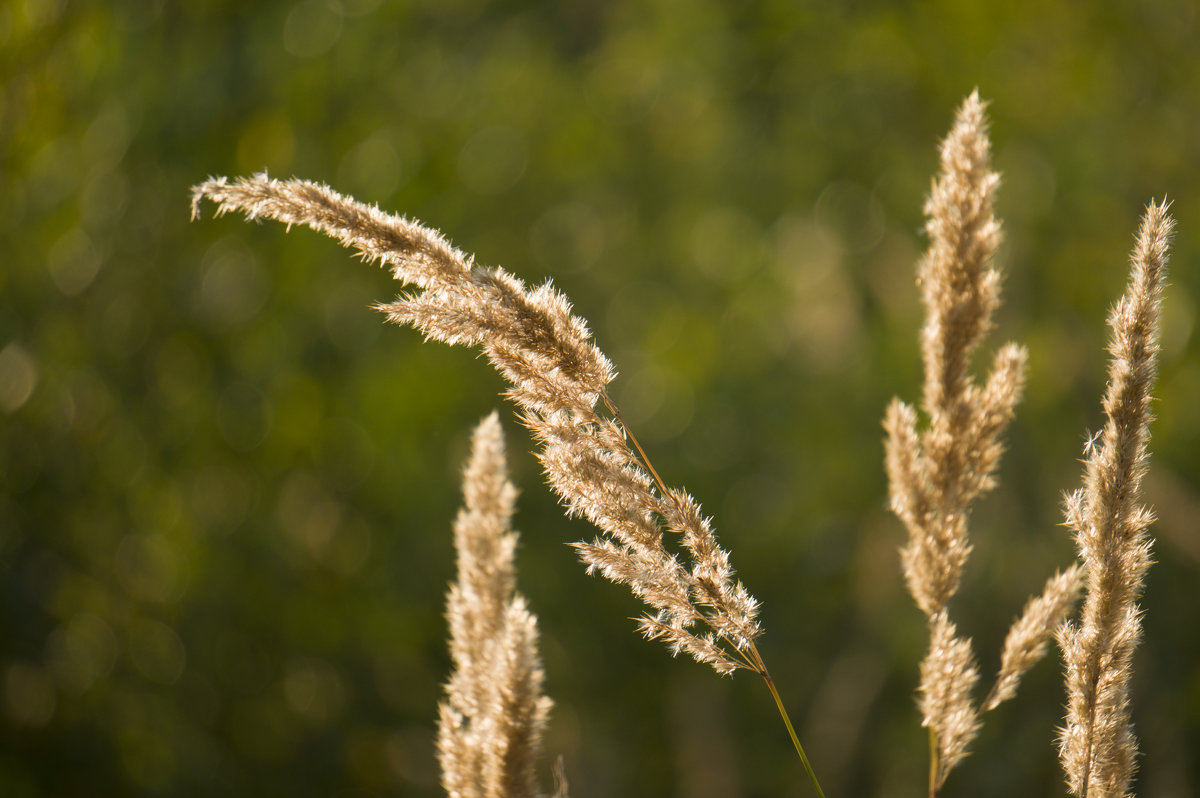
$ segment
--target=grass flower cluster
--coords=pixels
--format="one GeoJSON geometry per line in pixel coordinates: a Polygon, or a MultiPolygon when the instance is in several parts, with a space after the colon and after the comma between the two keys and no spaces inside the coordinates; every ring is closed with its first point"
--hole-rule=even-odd
{"type": "Polygon", "coordinates": [[[457,578],[446,597],[453,671],[446,688],[447,698],[439,707],[438,753],[446,792],[454,798],[536,798],[538,793],[534,767],[552,702],[541,693],[544,677],[537,650],[537,625],[522,596],[515,594],[514,554],[518,536],[510,529],[517,490],[507,478],[503,437],[496,413],[484,419],[474,431],[471,457],[464,471],[464,506],[454,525],[455,548],[458,556],[457,578]]]}
{"type": "Polygon", "coordinates": [[[1061,627],[1058,636],[1065,662],[1068,701],[1065,727],[1061,731],[1060,754],[1072,794],[1097,798],[1127,795],[1136,762],[1137,747],[1130,719],[1132,656],[1141,635],[1141,611],[1137,603],[1151,559],[1148,530],[1154,515],[1141,501],[1141,484],[1148,462],[1147,448],[1153,385],[1157,370],[1158,332],[1169,242],[1174,224],[1164,204],[1151,204],[1143,219],[1131,259],[1132,268],[1126,291],[1109,316],[1111,330],[1109,380],[1103,403],[1106,420],[1097,443],[1088,447],[1083,486],[1066,498],[1066,524],[1072,529],[1086,574],[1086,594],[1080,618],[1061,627]]]}
{"type": "Polygon", "coordinates": [[[996,682],[980,706],[972,697],[980,676],[970,640],[959,635],[946,604],[957,591],[969,552],[968,521],[971,502],[995,485],[994,473],[1003,452],[1002,433],[1013,416],[1024,382],[1027,352],[1012,343],[1000,348],[982,387],[969,376],[970,356],[992,324],[992,316],[999,303],[1000,274],[991,266],[1001,235],[992,207],[1000,176],[991,170],[984,106],[975,92],[965,101],[941,150],[942,172],[925,207],[930,245],[918,271],[927,315],[921,339],[925,376],[923,407],[929,426],[919,433],[917,410],[896,399],[886,414],[886,459],[893,510],[908,528],[909,540],[902,552],[902,566],[909,590],[929,622],[931,643],[920,670],[919,705],[930,734],[930,795],[936,794],[979,731],[982,714],[1014,696],[1022,675],[1045,655],[1046,641],[1073,606],[1082,583],[1082,568],[1076,564],[1049,579],[1041,596],[1031,599],[1008,633],[996,682]]]}
{"type": "MultiPolygon", "coordinates": [[[[1093,798],[1128,795],[1137,750],[1129,721],[1131,658],[1140,634],[1139,596],[1148,562],[1150,513],[1140,501],[1156,363],[1158,317],[1172,222],[1164,205],[1151,204],[1141,227],[1128,290],[1112,313],[1112,364],[1104,408],[1108,422],[1087,455],[1084,487],[1067,498],[1067,521],[1079,546],[1079,559],[1050,577],[1009,629],[992,689],[977,700],[980,675],[971,640],[959,633],[949,609],[972,549],[967,528],[974,500],[995,486],[1005,430],[1021,397],[1028,355],[1013,343],[1000,347],[981,383],[972,378],[971,358],[993,324],[1002,282],[993,260],[1002,232],[992,209],[1000,178],[992,169],[985,107],[976,92],[965,100],[941,149],[941,170],[926,205],[929,247],[918,268],[926,319],[920,338],[925,379],[920,410],[896,399],[886,411],[886,462],[892,508],[909,533],[900,559],[908,589],[929,624],[929,648],[920,668],[918,703],[930,742],[929,795],[936,796],[975,740],[984,714],[1010,698],[1056,634],[1066,662],[1066,717],[1059,748],[1068,786],[1075,795],[1093,798]],[[1082,591],[1082,615],[1069,621],[1082,591]]],[[[319,184],[260,176],[210,179],[194,188],[193,214],[206,198],[227,212],[310,227],[387,266],[412,291],[381,307],[390,321],[414,327],[432,340],[478,347],[509,384],[508,394],[531,433],[547,478],[568,513],[589,520],[600,534],[573,545],[587,569],[628,587],[649,607],[638,623],[643,634],[724,674],[753,670],[770,691],[816,795],[824,795],[757,646],[759,604],[740,581],[698,501],[660,476],[607,392],[615,371],[565,297],[549,284],[531,287],[502,269],[481,267],[432,229],[356,201],[319,184]]],[[[542,694],[535,621],[514,589],[512,514],[515,491],[506,478],[498,420],[493,415],[478,427],[465,479],[466,505],[454,528],[460,568],[448,598],[453,673],[441,711],[439,750],[445,788],[451,796],[536,796],[534,767],[550,703],[542,694]]]]}

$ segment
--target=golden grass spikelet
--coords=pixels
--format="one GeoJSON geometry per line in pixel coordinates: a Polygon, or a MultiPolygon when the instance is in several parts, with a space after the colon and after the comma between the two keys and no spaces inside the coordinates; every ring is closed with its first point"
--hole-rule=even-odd
{"type": "Polygon", "coordinates": [[[967,748],[977,734],[980,724],[979,716],[970,699],[979,675],[969,639],[957,636],[955,627],[944,609],[930,619],[930,646],[928,656],[922,661],[918,705],[923,716],[922,725],[931,731],[931,746],[936,746],[937,756],[931,759],[931,793],[942,786],[953,767],[967,755],[967,748]]]}
{"type": "Polygon", "coordinates": [[[649,637],[663,638],[673,652],[685,651],[723,674],[741,668],[762,671],[756,655],[749,651],[762,630],[757,620],[758,603],[734,577],[727,554],[718,544],[710,523],[688,493],[667,488],[639,449],[605,390],[615,375],[611,364],[593,343],[585,321],[572,314],[568,300],[548,284],[532,288],[500,268],[481,268],[432,229],[362,204],[321,185],[299,180],[279,181],[262,174],[250,178],[209,180],[193,188],[193,216],[205,197],[217,203],[219,215],[232,210],[306,226],[331,235],[366,258],[387,263],[396,279],[423,290],[380,307],[392,322],[414,326],[429,338],[452,344],[478,345],[510,384],[508,393],[541,446],[538,453],[549,482],[571,514],[589,519],[604,535],[596,542],[576,546],[588,568],[629,586],[652,607],[640,626],[649,637]],[[664,545],[664,531],[676,533],[690,560],[685,566],[664,545]]]}
{"type": "Polygon", "coordinates": [[[1054,631],[1074,606],[1083,585],[1084,572],[1080,564],[1074,563],[1065,570],[1052,576],[1047,582],[1042,594],[1028,601],[1022,613],[1010,628],[1004,643],[999,674],[990,692],[981,705],[982,711],[987,712],[1015,696],[1020,679],[1030,668],[1044,657],[1050,632],[1054,631]]]}
{"type": "Polygon", "coordinates": [[[735,577],[726,552],[718,544],[712,525],[689,493],[666,487],[605,390],[616,374],[608,360],[593,343],[585,322],[572,314],[568,300],[548,284],[532,289],[500,268],[481,269],[434,230],[358,202],[321,185],[299,180],[278,181],[262,173],[251,178],[213,178],[193,188],[193,218],[205,197],[217,204],[217,215],[238,209],[251,218],[267,217],[328,233],[369,260],[386,262],[397,280],[424,290],[380,307],[391,321],[416,327],[428,338],[452,344],[478,345],[510,384],[508,394],[541,447],[537,453],[550,484],[569,514],[586,518],[602,531],[597,541],[575,545],[588,570],[627,584],[651,609],[638,624],[645,636],[664,640],[672,654],[684,652],[724,675],[743,668],[757,673],[771,693],[797,753],[819,798],[824,795],[754,640],[763,633],[757,618],[759,604],[735,577]],[[668,530],[678,537],[688,563],[668,550],[663,539],[668,530]]]}
{"type": "Polygon", "coordinates": [[[1130,719],[1129,692],[1133,653],[1141,635],[1141,613],[1137,603],[1151,559],[1148,529],[1154,515],[1141,504],[1140,489],[1147,462],[1153,384],[1157,373],[1158,329],[1169,245],[1174,225],[1166,203],[1150,203],[1143,217],[1131,259],[1131,271],[1126,290],[1108,317],[1111,330],[1109,380],[1103,403],[1106,421],[1096,444],[1087,447],[1083,487],[1066,498],[1066,523],[1072,530],[1088,577],[1080,622],[1063,626],[1058,636],[1064,657],[1068,698],[1065,725],[1060,734],[1060,756],[1071,793],[1088,798],[1116,798],[1127,795],[1136,764],[1137,746],[1130,719]]]}
{"type": "Polygon", "coordinates": [[[980,726],[980,715],[1012,697],[1023,674],[1045,654],[1046,641],[1071,608],[1080,587],[1079,568],[1073,567],[1049,580],[1039,597],[1030,601],[1008,634],[997,679],[987,698],[977,708],[971,697],[979,676],[969,638],[957,636],[946,605],[957,592],[971,547],[967,521],[972,503],[995,484],[994,473],[1004,450],[1001,436],[1012,418],[1023,388],[1027,352],[1012,343],[998,349],[983,385],[976,384],[969,371],[972,354],[992,325],[992,316],[999,303],[1000,276],[991,263],[1002,234],[992,208],[1000,176],[992,171],[984,105],[975,91],[965,100],[941,149],[941,170],[925,206],[930,244],[918,268],[925,314],[920,344],[925,375],[922,408],[929,424],[921,430],[916,409],[896,399],[885,414],[885,461],[892,509],[907,527],[908,539],[900,557],[908,589],[929,623],[930,649],[922,664],[918,703],[930,735],[930,796],[935,795],[955,765],[964,758],[980,726]]]}
{"type": "Polygon", "coordinates": [[[941,149],[942,175],[935,183],[925,207],[930,245],[918,269],[927,318],[921,334],[925,378],[923,408],[930,421],[928,429],[918,434],[916,411],[896,400],[888,410],[885,423],[888,434],[887,461],[893,509],[909,529],[909,541],[903,552],[904,572],[910,591],[927,617],[937,614],[956,591],[971,547],[967,535],[967,514],[974,499],[992,486],[992,474],[1004,449],[998,438],[1011,418],[1023,386],[1026,352],[1014,344],[1000,348],[983,389],[975,385],[968,372],[971,354],[992,323],[991,316],[998,303],[999,273],[990,265],[1000,238],[1000,228],[991,207],[1000,177],[991,170],[984,106],[975,92],[963,104],[941,149]]]}
{"type": "Polygon", "coordinates": [[[534,770],[551,703],[542,693],[544,676],[537,652],[537,622],[515,590],[514,552],[517,538],[510,526],[517,492],[507,478],[503,439],[498,417],[494,412],[479,424],[473,435],[471,455],[464,472],[464,506],[454,524],[455,548],[458,554],[457,577],[447,595],[447,616],[450,627],[450,647],[454,670],[446,686],[447,699],[439,705],[438,753],[444,787],[451,798],[535,798],[538,794],[534,770]]]}

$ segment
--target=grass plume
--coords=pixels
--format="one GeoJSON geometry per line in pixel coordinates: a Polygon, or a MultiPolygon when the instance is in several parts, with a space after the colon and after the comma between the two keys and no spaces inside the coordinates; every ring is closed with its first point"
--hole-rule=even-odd
{"type": "Polygon", "coordinates": [[[1106,422],[1096,443],[1087,447],[1083,486],[1068,496],[1065,503],[1066,524],[1072,529],[1088,577],[1080,622],[1064,625],[1058,635],[1065,662],[1067,693],[1066,723],[1060,734],[1060,755],[1071,793],[1082,798],[1116,798],[1127,795],[1136,764],[1137,744],[1131,725],[1129,688],[1133,653],[1141,637],[1141,611],[1137,603],[1151,559],[1148,530],[1154,515],[1141,501],[1141,482],[1146,469],[1153,386],[1157,373],[1158,331],[1169,244],[1174,224],[1166,204],[1151,203],[1145,211],[1131,258],[1131,271],[1126,291],[1108,317],[1111,330],[1109,380],[1103,403],[1106,422]]]}
{"type": "Polygon", "coordinates": [[[430,228],[345,197],[325,186],[302,180],[279,181],[260,173],[250,178],[209,180],[193,188],[193,217],[205,197],[216,203],[218,215],[237,209],[251,219],[271,218],[289,225],[303,225],[332,236],[370,260],[386,263],[397,280],[422,290],[381,306],[390,321],[415,327],[429,339],[479,347],[510,384],[507,393],[540,446],[537,453],[550,484],[570,514],[588,519],[602,532],[595,540],[573,544],[588,570],[627,585],[651,609],[637,621],[645,637],[664,640],[673,655],[684,652],[724,675],[743,668],[758,673],[771,693],[816,794],[824,795],[754,641],[763,633],[757,617],[759,604],[735,576],[728,553],[720,546],[710,520],[690,493],[666,486],[606,391],[616,373],[564,296],[547,283],[532,289],[501,268],[482,268],[430,228]],[[665,545],[666,532],[678,540],[688,559],[685,563],[665,545]]]}
{"type": "Polygon", "coordinates": [[[450,647],[454,670],[446,686],[446,700],[439,705],[438,753],[443,785],[451,798],[535,798],[539,795],[534,768],[552,702],[542,694],[543,672],[537,651],[537,623],[515,588],[514,550],[518,539],[511,527],[516,491],[507,477],[503,437],[495,412],[483,420],[474,431],[470,457],[463,474],[464,505],[453,525],[458,574],[448,593],[446,613],[450,628],[450,647]]]}
{"type": "Polygon", "coordinates": [[[1072,606],[1080,585],[1080,570],[1076,565],[1049,579],[1040,597],[1031,600],[1008,634],[995,686],[979,707],[971,696],[980,677],[970,639],[959,635],[946,604],[957,592],[971,547],[967,524],[972,502],[996,485],[994,473],[1004,449],[1001,437],[1013,415],[1024,385],[1027,352],[1011,343],[998,350],[985,382],[978,385],[969,374],[973,352],[993,325],[992,316],[999,303],[1000,273],[992,266],[1002,229],[992,210],[1000,176],[992,170],[984,102],[974,92],[965,100],[941,149],[941,170],[925,207],[930,244],[918,270],[926,316],[920,342],[925,375],[922,407],[929,426],[919,431],[917,410],[895,399],[885,415],[886,459],[892,509],[909,530],[901,561],[908,589],[929,621],[930,647],[922,666],[917,701],[930,736],[929,795],[935,796],[956,764],[964,758],[981,725],[980,715],[1013,696],[1021,676],[1044,655],[1047,639],[1072,606]]]}
{"type": "Polygon", "coordinates": [[[207,181],[194,189],[194,213],[205,196],[218,204],[218,214],[241,209],[249,218],[270,217],[290,225],[303,224],[333,236],[371,260],[386,262],[397,280],[425,289],[380,307],[392,322],[414,326],[432,340],[479,346],[510,384],[508,393],[541,446],[538,455],[550,483],[571,514],[587,518],[603,532],[602,538],[575,546],[589,569],[628,586],[654,610],[639,621],[646,637],[664,639],[675,654],[683,650],[721,673],[753,667],[746,656],[760,632],[757,602],[734,576],[729,559],[696,501],[685,491],[667,488],[650,465],[630,448],[631,437],[605,390],[615,375],[612,365],[593,343],[585,322],[572,314],[568,300],[548,283],[532,289],[501,268],[480,268],[432,229],[354,201],[322,185],[298,180],[278,181],[261,174],[249,179],[207,181]],[[666,530],[675,533],[690,556],[690,567],[680,563],[663,542],[666,530]]]}

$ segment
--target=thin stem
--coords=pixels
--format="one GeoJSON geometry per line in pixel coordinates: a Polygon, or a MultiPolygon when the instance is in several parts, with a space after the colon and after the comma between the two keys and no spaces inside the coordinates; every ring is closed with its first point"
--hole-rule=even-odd
{"type": "Polygon", "coordinates": [[[929,743],[929,759],[930,763],[929,776],[929,794],[930,798],[936,798],[937,794],[937,781],[939,766],[938,743],[937,735],[934,729],[930,727],[928,735],[929,743]]]}
{"type": "Polygon", "coordinates": [[[670,495],[667,487],[651,463],[636,437],[621,415],[619,410],[606,393],[602,391],[601,396],[605,405],[631,441],[645,465],[652,475],[664,498],[670,495]]]}
{"type": "Polygon", "coordinates": [[[757,674],[760,673],[759,667],[741,650],[729,642],[727,638],[721,637],[729,646],[731,650],[731,656],[735,657],[743,664],[742,667],[757,674]]]}
{"type": "Polygon", "coordinates": [[[757,671],[764,681],[774,700],[797,753],[818,797],[826,798],[815,773],[799,740],[792,723],[773,681],[755,645],[751,643],[749,651],[757,671]]]}
{"type": "MultiPolygon", "coordinates": [[[[1081,783],[1081,792],[1079,798],[1088,798],[1090,782],[1090,773],[1095,755],[1094,737],[1097,709],[1096,701],[1092,699],[1089,707],[1085,749],[1088,754],[1084,763],[1083,776],[1081,783]]],[[[1099,678],[1098,673],[1091,681],[1091,689],[1089,694],[1093,696],[1097,695],[1099,678]]]]}
{"type": "MultiPolygon", "coordinates": [[[[755,645],[751,643],[748,650],[744,652],[736,646],[732,646],[735,654],[763,679],[775,702],[796,751],[818,797],[826,798],[822,788],[801,744],[775,685],[755,645]]],[[[606,392],[601,392],[601,398],[609,411],[628,437],[638,453],[643,463],[654,479],[664,497],[673,496],[667,488],[635,436],[606,392]]]]}

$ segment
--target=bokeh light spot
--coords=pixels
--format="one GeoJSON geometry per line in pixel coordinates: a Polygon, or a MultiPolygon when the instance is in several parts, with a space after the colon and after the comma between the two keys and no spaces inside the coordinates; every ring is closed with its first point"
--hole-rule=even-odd
{"type": "Polygon", "coordinates": [[[258,258],[251,253],[239,237],[228,236],[213,244],[206,253],[203,264],[205,270],[199,288],[197,300],[201,313],[217,327],[233,327],[246,323],[262,309],[269,295],[269,283],[258,258]]]}
{"type": "Polygon", "coordinates": [[[0,408],[6,413],[11,413],[22,407],[32,394],[38,381],[38,372],[36,363],[31,354],[16,342],[7,344],[0,352],[0,408]]]}
{"type": "Polygon", "coordinates": [[[53,683],[44,670],[33,665],[24,663],[13,663],[5,670],[3,683],[5,715],[9,722],[17,726],[40,728],[49,723],[55,712],[57,701],[57,695],[53,683]]]}
{"type": "Polygon", "coordinates": [[[528,160],[528,146],[525,136],[515,128],[497,125],[483,128],[475,133],[463,146],[460,152],[458,164],[459,175],[462,181],[468,188],[481,195],[498,194],[515,185],[525,171],[528,160]]]}
{"type": "Polygon", "coordinates": [[[150,619],[140,619],[133,623],[128,633],[128,653],[135,668],[144,676],[152,681],[166,685],[174,684],[183,673],[187,660],[187,653],[183,642],[175,630],[164,623],[150,619]]]}
{"type": "Polygon", "coordinates": [[[327,662],[313,658],[298,658],[288,664],[283,682],[283,687],[289,708],[299,717],[315,724],[323,724],[335,718],[343,709],[345,698],[345,689],[341,679],[334,668],[327,662]]]}
{"type": "Polygon", "coordinates": [[[52,632],[46,643],[46,659],[48,667],[61,689],[72,695],[82,695],[110,673],[115,663],[118,650],[117,640],[110,627],[101,617],[88,613],[84,613],[74,617],[66,624],[52,632]]]}
{"type": "Polygon", "coordinates": [[[50,250],[47,260],[47,264],[54,282],[63,294],[69,296],[77,295],[90,285],[101,267],[101,260],[89,236],[80,227],[74,227],[58,239],[50,250]]]}
{"type": "Polygon", "coordinates": [[[238,380],[224,390],[218,403],[217,412],[218,425],[223,439],[234,449],[241,452],[250,452],[262,444],[271,429],[273,412],[265,396],[254,385],[238,380]]]}
{"type": "Polygon", "coordinates": [[[301,58],[312,58],[327,52],[341,37],[343,22],[343,11],[342,4],[336,0],[304,0],[293,7],[286,19],[283,32],[284,48],[290,53],[301,58]]]}
{"type": "Polygon", "coordinates": [[[595,210],[584,203],[573,201],[554,206],[541,214],[530,229],[530,245],[535,256],[543,266],[557,273],[584,272],[595,264],[603,252],[605,244],[605,229],[603,220],[595,210]]]}

